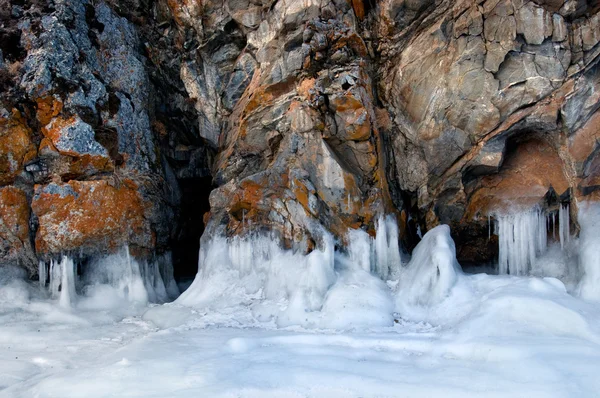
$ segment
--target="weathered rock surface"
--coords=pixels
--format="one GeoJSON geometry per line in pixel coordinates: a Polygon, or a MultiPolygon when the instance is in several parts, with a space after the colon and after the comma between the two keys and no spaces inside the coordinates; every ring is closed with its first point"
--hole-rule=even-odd
{"type": "Polygon", "coordinates": [[[203,217],[208,233],[235,235],[264,230],[277,234],[287,246],[311,251],[326,229],[343,244],[347,228],[361,228],[374,235],[379,214],[396,212],[407,249],[415,245],[417,224],[423,231],[445,222],[451,226],[460,261],[488,262],[498,249],[488,239],[488,218],[512,205],[555,207],[558,202],[570,202],[574,214],[580,200],[599,199],[600,175],[599,125],[600,91],[600,5],[588,0],[382,0],[377,2],[336,0],[207,0],[203,1],[139,0],[89,2],[85,0],[49,0],[18,5],[1,3],[0,62],[0,185],[21,192],[26,210],[18,223],[7,221],[0,238],[22,244],[0,252],[0,264],[21,259],[28,268],[35,260],[77,250],[87,256],[128,243],[142,257],[171,248],[193,229],[188,218],[195,201],[184,195],[210,196],[210,212],[203,217]]]}
{"type": "Polygon", "coordinates": [[[125,180],[116,185],[103,180],[91,181],[79,181],[73,180],[68,183],[60,184],[51,183],[43,186],[36,186],[32,202],[32,209],[38,221],[38,227],[35,242],[36,251],[39,257],[50,256],[55,253],[77,251],[81,253],[88,251],[94,252],[100,243],[107,252],[120,248],[123,242],[129,242],[134,252],[142,250],[153,250],[156,241],[149,221],[145,216],[149,204],[143,201],[134,182],[130,180],[125,180]]]}

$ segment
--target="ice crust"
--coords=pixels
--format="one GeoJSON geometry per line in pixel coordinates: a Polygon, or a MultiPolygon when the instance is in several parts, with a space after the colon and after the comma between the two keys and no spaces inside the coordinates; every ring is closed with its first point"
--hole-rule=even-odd
{"type": "Polygon", "coordinates": [[[47,273],[42,285],[27,280],[23,269],[0,266],[0,397],[103,397],[107,396],[182,397],[204,396],[279,397],[285,396],[320,397],[482,397],[594,397],[600,388],[600,311],[598,307],[600,275],[600,206],[580,205],[581,238],[551,245],[537,257],[529,272],[540,276],[464,274],[456,260],[455,249],[448,226],[440,226],[427,232],[407,263],[392,242],[395,231],[389,218],[381,218],[378,231],[384,222],[385,238],[374,239],[362,231],[349,231],[345,247],[325,233],[309,255],[284,250],[268,235],[228,240],[216,237],[202,247],[200,272],[190,288],[174,302],[160,305],[148,303],[176,295],[174,282],[165,277],[170,265],[168,258],[142,265],[123,252],[80,266],[67,258],[41,266],[47,273]],[[574,290],[557,278],[542,275],[549,270],[560,275],[565,266],[543,264],[555,251],[570,250],[583,276],[574,290]]]}

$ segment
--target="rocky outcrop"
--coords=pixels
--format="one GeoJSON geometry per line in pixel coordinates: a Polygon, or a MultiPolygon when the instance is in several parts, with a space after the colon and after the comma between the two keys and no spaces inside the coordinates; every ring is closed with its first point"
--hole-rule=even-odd
{"type": "Polygon", "coordinates": [[[600,6],[586,0],[383,0],[376,2],[336,0],[210,0],[202,1],[138,0],[89,2],[85,0],[49,0],[19,4],[2,4],[0,75],[0,186],[21,192],[23,227],[5,219],[2,240],[22,243],[0,252],[0,264],[16,261],[33,268],[35,258],[48,258],[70,250],[87,257],[128,244],[140,256],[149,256],[195,239],[205,229],[197,212],[209,201],[210,211],[203,217],[208,233],[231,236],[259,231],[277,234],[286,246],[310,252],[326,230],[343,246],[347,229],[361,228],[374,236],[378,217],[383,213],[396,214],[407,250],[417,244],[417,226],[423,231],[442,223],[449,224],[457,245],[458,261],[489,262],[495,257],[498,244],[488,237],[488,219],[514,205],[554,208],[561,202],[570,202],[574,220],[578,201],[598,198],[600,161],[598,148],[600,93],[600,6]]]}
{"type": "MultiPolygon", "coordinates": [[[[142,50],[141,36],[133,22],[119,15],[109,4],[66,0],[41,2],[3,3],[1,36],[2,54],[1,70],[3,90],[0,100],[0,182],[8,192],[19,189],[20,205],[26,207],[20,214],[19,234],[15,233],[15,221],[3,218],[8,232],[1,234],[11,248],[0,253],[0,264],[19,262],[35,273],[37,261],[72,251],[87,256],[106,252],[128,244],[143,257],[168,248],[177,201],[177,184],[161,150],[160,141],[160,123],[156,115],[149,63],[142,50]],[[18,250],[14,242],[21,242],[18,250]]],[[[3,206],[14,206],[14,196],[3,195],[3,206]]]]}
{"type": "Polygon", "coordinates": [[[375,19],[379,31],[386,32],[379,46],[385,58],[380,86],[381,98],[390,114],[396,131],[392,139],[392,149],[396,160],[396,174],[400,190],[409,193],[416,205],[413,210],[427,229],[441,223],[451,224],[461,261],[486,262],[494,259],[494,248],[487,242],[488,216],[518,205],[549,207],[558,200],[577,202],[594,190],[583,186],[596,171],[575,166],[585,158],[589,162],[598,155],[593,140],[587,141],[594,127],[580,128],[589,123],[594,126],[594,116],[600,104],[593,93],[600,81],[597,63],[599,47],[596,32],[599,7],[583,2],[562,2],[490,0],[484,1],[436,2],[435,10],[398,33],[386,18],[375,19]],[[398,35],[408,38],[396,43],[398,35]],[[578,142],[588,142],[585,150],[578,142]],[[584,133],[588,138],[577,138],[584,133]]]}

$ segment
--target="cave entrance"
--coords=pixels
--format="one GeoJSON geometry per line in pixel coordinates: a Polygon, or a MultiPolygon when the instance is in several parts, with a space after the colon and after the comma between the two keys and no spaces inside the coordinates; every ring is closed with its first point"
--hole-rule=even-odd
{"type": "Polygon", "coordinates": [[[490,269],[497,263],[499,273],[522,274],[534,271],[535,259],[544,256],[550,246],[559,243],[562,248],[571,235],[571,217],[569,208],[571,189],[564,170],[565,166],[551,138],[540,133],[520,132],[517,136],[506,141],[504,152],[504,159],[497,173],[492,173],[468,179],[467,183],[475,187],[470,195],[469,204],[465,218],[474,221],[460,228],[456,242],[458,262],[469,264],[474,268],[480,266],[490,269]]]}
{"type": "Polygon", "coordinates": [[[187,286],[193,279],[198,271],[198,264],[199,244],[200,238],[205,228],[203,218],[204,214],[210,210],[209,201],[209,195],[213,188],[212,179],[209,175],[208,177],[187,178],[178,180],[181,194],[177,232],[172,248],[174,272],[174,277],[180,286],[187,286]]]}

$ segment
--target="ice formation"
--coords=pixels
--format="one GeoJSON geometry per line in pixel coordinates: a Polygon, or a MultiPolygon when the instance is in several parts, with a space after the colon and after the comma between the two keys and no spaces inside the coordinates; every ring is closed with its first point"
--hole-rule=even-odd
{"type": "Polygon", "coordinates": [[[349,259],[358,265],[367,272],[371,272],[379,276],[382,280],[393,279],[397,279],[402,262],[400,249],[398,244],[399,240],[398,226],[394,218],[388,215],[379,217],[377,225],[376,235],[374,239],[370,237],[367,233],[361,230],[350,229],[347,234],[347,248],[349,259]]]}
{"type": "Polygon", "coordinates": [[[379,218],[375,240],[375,251],[374,272],[384,280],[396,277],[395,273],[399,269],[401,262],[400,252],[398,244],[398,227],[395,220],[392,216],[382,217],[379,218]]]}
{"type": "Polygon", "coordinates": [[[561,250],[564,250],[566,246],[570,243],[570,208],[569,203],[565,205],[561,205],[559,209],[559,238],[560,242],[561,250]]]}
{"type": "Polygon", "coordinates": [[[59,300],[60,305],[65,308],[69,308],[76,295],[75,290],[75,274],[73,261],[67,256],[63,256],[60,262],[52,260],[49,266],[49,275],[50,279],[49,286],[49,290],[52,297],[59,300]]]}
{"type": "Polygon", "coordinates": [[[460,266],[457,261],[455,245],[450,235],[450,228],[446,225],[441,225],[427,232],[414,250],[411,260],[403,270],[397,286],[397,306],[400,313],[404,312],[406,306],[430,306],[438,303],[448,296],[451,288],[455,285],[458,275],[461,271],[460,266]]]}
{"type": "MultiPolygon", "coordinates": [[[[225,308],[251,304],[260,299],[275,302],[283,300],[289,303],[288,317],[293,310],[301,312],[317,311],[321,309],[327,289],[335,282],[334,261],[334,245],[332,236],[324,232],[317,248],[307,255],[280,248],[278,240],[270,236],[251,235],[229,239],[216,237],[202,245],[200,252],[199,271],[193,283],[178,299],[177,303],[190,306],[216,308],[225,308]]],[[[265,320],[270,320],[274,314],[260,309],[261,313],[258,317],[265,320]]]]}
{"type": "Polygon", "coordinates": [[[411,262],[403,267],[398,242],[398,229],[393,217],[380,217],[375,239],[360,229],[347,232],[347,246],[345,251],[335,251],[332,236],[324,232],[317,248],[307,255],[289,250],[283,250],[274,237],[254,235],[230,238],[214,237],[202,244],[200,253],[199,272],[191,287],[179,297],[175,304],[200,308],[206,311],[235,312],[236,318],[263,322],[273,322],[278,326],[300,325],[304,327],[344,329],[366,326],[391,326],[398,307],[403,313],[407,306],[424,308],[438,304],[446,298],[456,282],[460,269],[455,257],[455,248],[448,226],[440,226],[428,232],[415,250],[411,262]],[[250,310],[252,314],[243,313],[244,309],[250,310]]]}
{"type": "Polygon", "coordinates": [[[68,256],[63,256],[60,262],[51,260],[49,264],[41,262],[39,267],[40,273],[40,286],[45,287],[48,278],[48,289],[52,298],[58,299],[60,305],[66,308],[70,307],[76,302],[78,290],[85,297],[97,296],[103,298],[104,304],[86,301],[81,305],[119,305],[119,299],[138,304],[146,304],[150,302],[164,302],[172,300],[180,294],[173,277],[172,263],[169,254],[158,256],[153,262],[144,261],[140,263],[130,256],[129,250],[126,246],[118,253],[94,259],[81,266],[81,275],[76,275],[76,263],[68,256]]]}
{"type": "Polygon", "coordinates": [[[540,209],[536,208],[529,211],[519,212],[515,214],[501,215],[497,215],[499,244],[499,249],[498,270],[499,274],[523,275],[527,275],[531,269],[537,257],[546,251],[547,245],[547,236],[546,217],[540,209]]]}
{"type": "Polygon", "coordinates": [[[547,276],[559,278],[570,286],[574,286],[579,278],[576,262],[577,252],[576,245],[572,244],[570,230],[570,204],[561,204],[558,210],[546,214],[537,207],[527,211],[521,211],[511,214],[504,214],[496,215],[497,221],[494,226],[494,232],[498,235],[499,241],[498,274],[547,276]]]}
{"type": "Polygon", "coordinates": [[[199,272],[190,288],[184,292],[176,302],[183,305],[221,310],[244,307],[251,308],[253,318],[261,322],[274,321],[278,326],[298,325],[321,328],[346,328],[364,324],[368,318],[370,323],[390,325],[392,321],[393,305],[389,290],[383,281],[399,270],[401,266],[397,225],[392,217],[380,217],[376,236],[373,240],[365,231],[352,230],[347,233],[347,253],[335,252],[333,236],[326,232],[322,232],[316,249],[307,255],[281,248],[278,240],[270,236],[252,235],[230,238],[214,237],[203,244],[200,251],[199,272]]]}
{"type": "Polygon", "coordinates": [[[581,228],[579,246],[579,262],[583,274],[577,290],[578,294],[583,298],[589,300],[600,301],[600,205],[592,202],[583,203],[579,204],[579,212],[578,221],[581,228]]]}

